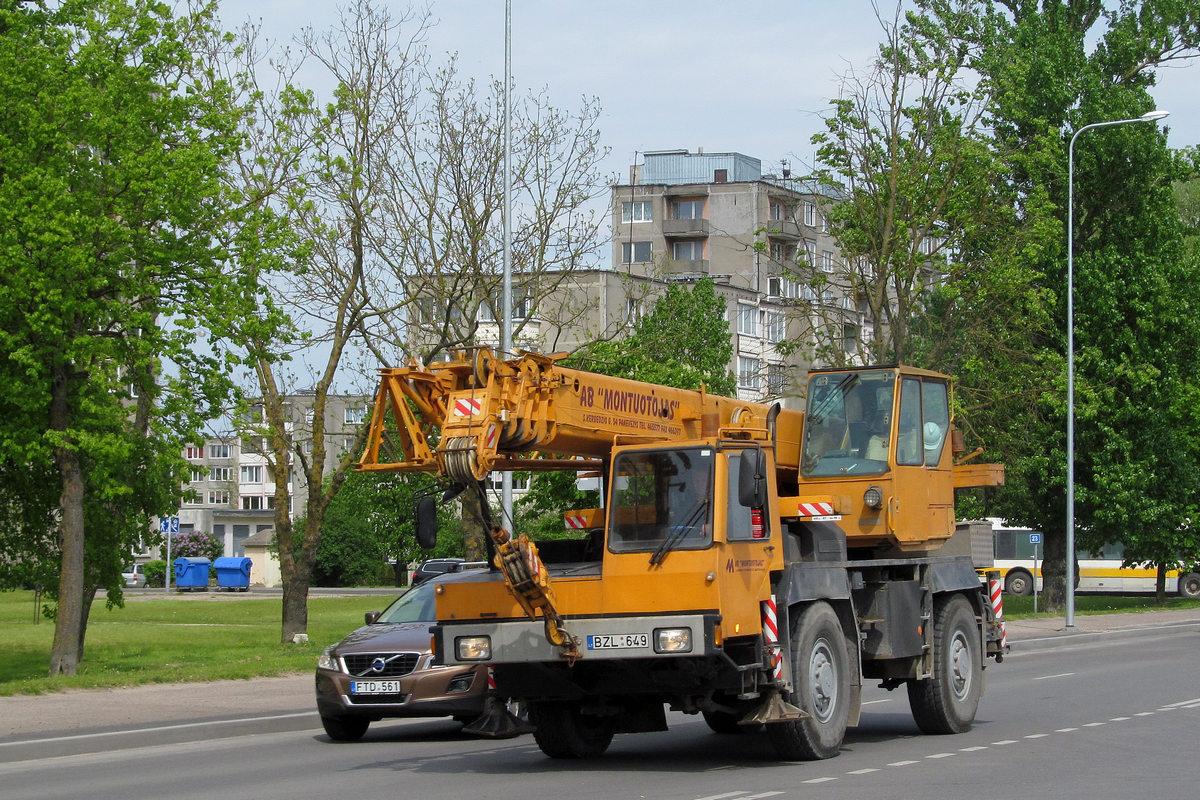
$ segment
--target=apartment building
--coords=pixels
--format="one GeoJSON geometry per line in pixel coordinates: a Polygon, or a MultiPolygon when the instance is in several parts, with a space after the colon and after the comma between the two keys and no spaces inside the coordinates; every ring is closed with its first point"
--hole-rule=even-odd
{"type": "MultiPolygon", "coordinates": [[[[274,529],[276,477],[265,453],[265,444],[261,437],[227,432],[186,447],[183,455],[192,465],[188,483],[184,488],[188,493],[177,513],[180,531],[202,530],[211,532],[223,539],[225,556],[244,556],[247,539],[274,529]]],[[[332,470],[341,456],[351,448],[357,429],[366,422],[370,397],[359,395],[335,395],[327,398],[325,427],[326,469],[332,470]]],[[[286,396],[284,408],[288,436],[307,453],[313,453],[313,394],[302,392],[286,396]]],[[[293,470],[287,487],[292,514],[302,513],[308,498],[308,486],[303,473],[293,470]]]]}

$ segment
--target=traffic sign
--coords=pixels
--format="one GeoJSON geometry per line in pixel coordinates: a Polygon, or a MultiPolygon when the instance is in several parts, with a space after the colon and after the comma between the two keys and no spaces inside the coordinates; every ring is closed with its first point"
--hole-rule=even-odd
{"type": "Polygon", "coordinates": [[[172,516],[170,519],[170,533],[178,533],[180,530],[180,519],[176,516],[172,516]]]}
{"type": "Polygon", "coordinates": [[[160,518],[159,525],[159,529],[161,533],[178,533],[180,530],[180,521],[178,516],[173,516],[171,517],[160,518]]]}
{"type": "Polygon", "coordinates": [[[1042,533],[1030,533],[1030,544],[1040,544],[1042,540],[1042,533]]]}

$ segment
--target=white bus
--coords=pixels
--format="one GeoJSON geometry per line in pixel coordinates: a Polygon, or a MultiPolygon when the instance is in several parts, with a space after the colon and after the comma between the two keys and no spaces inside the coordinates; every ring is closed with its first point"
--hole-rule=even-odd
{"type": "MultiPolygon", "coordinates": [[[[1106,545],[1099,554],[1077,549],[1078,571],[1077,591],[1104,593],[1152,593],[1156,591],[1157,570],[1153,565],[1145,564],[1129,567],[1123,566],[1123,544],[1106,545]]],[[[1022,596],[1032,595],[1035,585],[1040,592],[1042,585],[1042,546],[1031,543],[1030,535],[1039,533],[1028,528],[1009,527],[1001,519],[990,519],[993,526],[993,545],[996,570],[1003,576],[1005,591],[1010,594],[1022,596]],[[1035,554],[1039,559],[1035,571],[1035,554]]],[[[1190,598],[1200,598],[1200,573],[1193,570],[1168,570],[1166,574],[1166,591],[1190,598]]]]}

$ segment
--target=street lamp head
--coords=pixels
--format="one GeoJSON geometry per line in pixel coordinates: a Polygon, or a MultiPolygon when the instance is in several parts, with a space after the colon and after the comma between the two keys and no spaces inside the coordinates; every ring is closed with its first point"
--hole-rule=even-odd
{"type": "Polygon", "coordinates": [[[1170,111],[1160,110],[1153,110],[1146,113],[1140,117],[1140,121],[1156,121],[1169,116],[1170,111]]]}

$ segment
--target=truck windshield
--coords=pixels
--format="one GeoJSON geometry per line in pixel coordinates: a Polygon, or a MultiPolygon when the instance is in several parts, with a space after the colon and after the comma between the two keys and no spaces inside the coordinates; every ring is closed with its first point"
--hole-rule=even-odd
{"type": "Polygon", "coordinates": [[[609,513],[610,525],[609,546],[613,552],[648,552],[657,554],[659,562],[671,549],[704,549],[712,544],[712,520],[713,454],[711,448],[689,448],[674,450],[643,451],[623,453],[615,459],[613,489],[609,513]]]}
{"type": "Polygon", "coordinates": [[[865,370],[860,372],[817,374],[810,379],[804,429],[802,474],[811,477],[882,474],[888,470],[895,375],[891,370],[865,370]]]}

